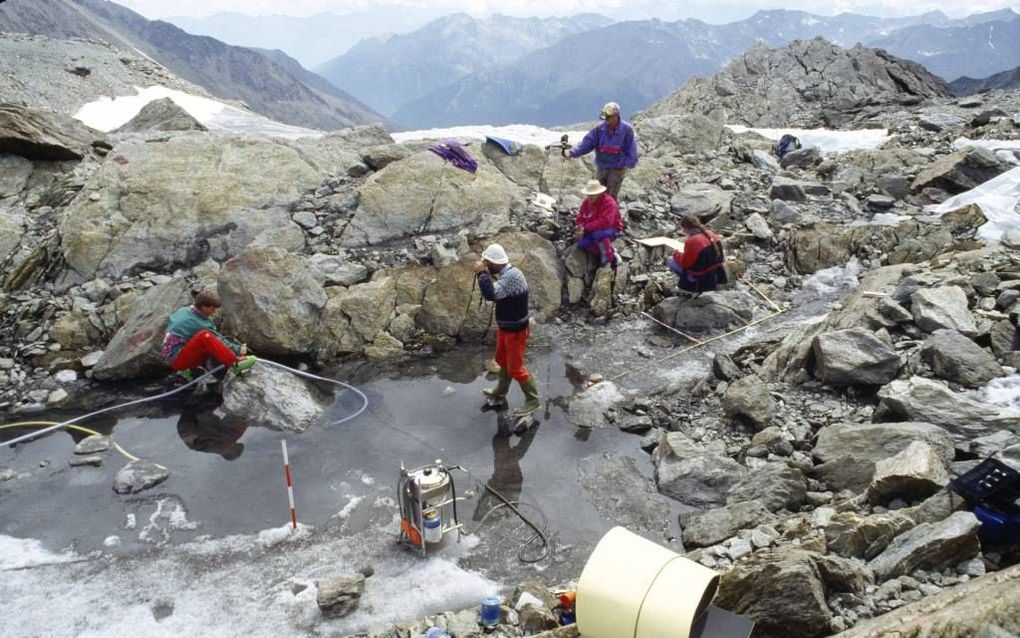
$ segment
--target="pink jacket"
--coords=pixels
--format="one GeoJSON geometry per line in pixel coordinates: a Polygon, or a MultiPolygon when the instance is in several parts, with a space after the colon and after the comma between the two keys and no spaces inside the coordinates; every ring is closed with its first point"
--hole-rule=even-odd
{"type": "Polygon", "coordinates": [[[588,233],[595,232],[601,230],[614,229],[620,232],[624,231],[622,221],[616,201],[607,193],[602,193],[600,197],[591,202],[588,198],[584,198],[574,223],[588,233]]]}

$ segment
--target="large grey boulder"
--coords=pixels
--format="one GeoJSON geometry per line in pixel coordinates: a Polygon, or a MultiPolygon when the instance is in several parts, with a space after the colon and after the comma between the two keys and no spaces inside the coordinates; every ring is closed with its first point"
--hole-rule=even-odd
{"type": "Polygon", "coordinates": [[[316,253],[308,258],[307,264],[313,275],[325,286],[349,286],[363,282],[368,278],[368,271],[365,266],[342,256],[316,253]]]}
{"type": "Polygon", "coordinates": [[[936,331],[923,342],[921,353],[924,360],[938,377],[966,387],[975,388],[983,386],[993,379],[1004,375],[1002,369],[991,354],[979,346],[973,341],[955,330],[941,329],[936,331]]]}
{"type": "Polygon", "coordinates": [[[906,449],[912,443],[918,441],[925,442],[933,447],[944,462],[951,462],[955,454],[954,443],[949,433],[939,426],[923,422],[902,422],[898,423],[846,423],[830,425],[821,429],[812,453],[815,458],[822,462],[830,461],[843,457],[851,457],[875,463],[894,456],[906,449]]]}
{"type": "Polygon", "coordinates": [[[810,169],[820,162],[822,158],[819,149],[815,147],[810,147],[793,150],[783,156],[780,162],[780,166],[785,169],[793,167],[805,169],[810,169]]]}
{"type": "Polygon", "coordinates": [[[883,385],[894,379],[902,364],[902,359],[892,346],[878,338],[872,332],[859,328],[828,332],[815,337],[813,344],[816,366],[816,374],[823,383],[835,385],[883,385]]]}
{"type": "Polygon", "coordinates": [[[0,154],[14,154],[30,160],[81,160],[95,144],[109,148],[105,135],[84,125],[79,121],[59,113],[42,111],[0,101],[0,154]]]}
{"type": "Polygon", "coordinates": [[[359,207],[343,233],[342,240],[346,246],[361,246],[418,234],[452,231],[470,226],[478,235],[492,234],[509,225],[509,211],[523,205],[523,196],[515,185],[487,161],[481,161],[475,174],[451,166],[431,151],[422,151],[404,160],[392,163],[369,177],[359,190],[359,207]]]}
{"type": "Polygon", "coordinates": [[[938,188],[952,194],[956,194],[970,190],[1012,168],[1016,165],[998,157],[990,150],[979,147],[968,147],[950,155],[938,158],[930,165],[922,170],[913,181],[911,188],[916,192],[931,187],[938,188]]]}
{"type": "Polygon", "coordinates": [[[314,351],[317,340],[320,314],[327,301],[326,295],[315,276],[300,257],[279,249],[251,246],[236,257],[229,260],[220,271],[217,287],[223,301],[224,330],[249,346],[254,353],[284,355],[309,354],[314,351]]]}
{"type": "Polygon", "coordinates": [[[843,557],[855,557],[870,560],[882,552],[896,536],[916,525],[916,520],[900,510],[862,516],[854,512],[840,512],[832,516],[824,531],[829,551],[843,557]]]}
{"type": "Polygon", "coordinates": [[[130,120],[114,132],[116,133],[158,131],[207,131],[208,129],[169,97],[150,101],[130,120]]]}
{"type": "Polygon", "coordinates": [[[779,552],[758,552],[722,574],[714,604],[724,609],[751,617],[756,623],[756,631],[765,636],[796,636],[814,638],[829,634],[830,611],[826,601],[829,591],[856,591],[863,594],[864,588],[874,580],[868,570],[848,560],[801,550],[779,552]]]}
{"type": "Polygon", "coordinates": [[[750,296],[740,291],[718,291],[703,294],[693,299],[685,297],[669,297],[652,308],[651,312],[658,320],[682,330],[699,332],[724,329],[748,323],[753,316],[754,302],[750,296]]]}
{"type": "Polygon", "coordinates": [[[92,371],[96,379],[103,380],[133,379],[156,375],[167,370],[167,365],[159,354],[170,314],[178,308],[192,303],[193,299],[187,280],[178,277],[147,290],[132,306],[123,326],[116,332],[92,371]]]}
{"type": "Polygon", "coordinates": [[[731,212],[734,195],[734,191],[727,191],[714,184],[701,183],[681,184],[677,193],[670,198],[670,208],[676,216],[694,215],[700,218],[710,218],[725,215],[731,212]]]}
{"type": "Polygon", "coordinates": [[[773,512],[782,509],[797,512],[806,499],[807,482],[802,471],[785,463],[769,463],[752,470],[741,480],[732,487],[727,496],[727,503],[732,504],[748,501],[760,502],[769,511],[773,512]]]}
{"type": "Polygon", "coordinates": [[[726,455],[725,445],[719,440],[704,446],[696,443],[681,432],[664,432],[653,454],[657,487],[661,493],[681,502],[695,507],[718,506],[725,504],[726,494],[747,472],[746,468],[726,455]]]}
{"type": "Polygon", "coordinates": [[[771,520],[771,515],[760,501],[743,501],[707,511],[681,516],[682,536],[685,547],[707,547],[721,542],[735,535],[740,530],[766,523],[771,520]]]}
{"type": "Polygon", "coordinates": [[[867,494],[869,501],[878,504],[883,504],[897,498],[911,501],[927,497],[937,492],[948,484],[950,477],[944,460],[932,446],[920,441],[915,441],[895,456],[878,461],[875,465],[875,474],[867,494]]]}
{"type": "Polygon", "coordinates": [[[725,127],[723,122],[701,115],[680,113],[642,119],[641,124],[641,133],[642,145],[651,152],[658,148],[679,149],[684,153],[714,152],[724,147],[733,134],[725,127]]]}
{"type": "Polygon", "coordinates": [[[118,471],[114,478],[113,489],[117,494],[134,494],[155,486],[168,479],[170,475],[169,471],[150,461],[140,459],[130,462],[118,471]]]}
{"type": "Polygon", "coordinates": [[[881,580],[912,573],[915,569],[941,569],[973,558],[981,550],[977,533],[981,524],[972,512],[955,512],[948,519],[935,523],[924,523],[897,536],[883,552],[869,562],[869,566],[881,580]]]}
{"type": "Polygon", "coordinates": [[[223,401],[217,412],[224,417],[238,420],[249,426],[262,427],[278,431],[303,432],[317,419],[332,400],[333,396],[310,385],[292,373],[263,363],[259,363],[241,375],[229,374],[223,385],[223,401]]]}
{"type": "Polygon", "coordinates": [[[775,413],[776,406],[767,386],[755,375],[749,375],[731,383],[727,388],[722,398],[722,406],[726,415],[731,418],[740,417],[745,418],[760,429],[768,425],[775,413]]]}
{"type": "Polygon", "coordinates": [[[285,205],[321,183],[342,153],[311,142],[288,142],[280,139],[231,136],[184,135],[151,144],[138,138],[119,143],[100,169],[94,173],[61,220],[62,250],[69,266],[86,280],[101,274],[117,277],[145,269],[169,269],[192,266],[211,258],[222,261],[235,255],[252,241],[293,250],[303,245],[303,232],[290,219],[285,205]]]}
{"type": "Polygon", "coordinates": [[[902,418],[928,422],[941,426],[959,440],[964,440],[1003,429],[1020,431],[1020,411],[998,408],[953,392],[943,383],[915,376],[905,380],[896,380],[883,387],[878,393],[882,405],[893,414],[902,418]]]}
{"type": "Polygon", "coordinates": [[[388,326],[395,309],[396,295],[396,276],[379,276],[368,282],[344,288],[339,286],[326,289],[328,300],[321,313],[316,346],[318,358],[324,362],[343,354],[358,353],[364,350],[365,346],[374,342],[388,326]]]}
{"type": "MultiPolygon", "coordinates": [[[[496,328],[491,320],[492,305],[488,303],[480,303],[480,292],[477,288],[473,266],[476,256],[472,255],[442,268],[427,282],[421,303],[423,307],[417,318],[418,325],[430,333],[467,337],[474,337],[496,328]]],[[[496,235],[485,242],[500,243],[508,253],[512,264],[521,270],[528,282],[529,298],[533,318],[542,321],[548,320],[559,310],[561,303],[561,292],[565,271],[552,243],[536,234],[528,232],[509,232],[496,235]]],[[[484,244],[476,247],[477,254],[484,248],[484,244]]]]}
{"type": "Polygon", "coordinates": [[[1020,634],[1020,564],[973,579],[860,623],[840,634],[840,638],[873,638],[877,636],[898,636],[917,638],[924,636],[949,638],[956,637],[1006,638],[1020,634]]]}
{"type": "Polygon", "coordinates": [[[974,318],[968,307],[968,301],[965,292],[957,286],[944,286],[944,287],[920,289],[911,295],[911,310],[916,323],[923,331],[932,332],[941,329],[951,329],[973,338],[977,333],[974,318]]]}

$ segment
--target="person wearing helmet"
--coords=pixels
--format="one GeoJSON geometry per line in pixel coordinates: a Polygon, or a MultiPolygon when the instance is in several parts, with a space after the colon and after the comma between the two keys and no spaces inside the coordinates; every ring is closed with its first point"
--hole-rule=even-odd
{"type": "Polygon", "coordinates": [[[631,125],[621,119],[619,103],[609,102],[602,109],[600,115],[601,123],[590,130],[579,144],[568,152],[568,158],[578,158],[590,152],[595,151],[596,178],[607,188],[607,192],[616,200],[626,172],[637,165],[638,153],[634,130],[631,125]]]}
{"type": "Polygon", "coordinates": [[[525,403],[513,412],[515,417],[522,417],[538,410],[541,404],[537,384],[524,365],[524,353],[530,333],[530,320],[527,282],[522,272],[511,264],[503,247],[498,244],[491,244],[483,252],[481,260],[474,264],[479,289],[486,300],[495,302],[495,317],[497,325],[497,339],[495,359],[500,368],[496,387],[482,390],[492,404],[504,404],[512,379],[517,381],[525,396],[525,403]]]}

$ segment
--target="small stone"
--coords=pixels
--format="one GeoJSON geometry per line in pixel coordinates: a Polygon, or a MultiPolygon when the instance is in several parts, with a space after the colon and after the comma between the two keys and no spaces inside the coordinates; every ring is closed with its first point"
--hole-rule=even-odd
{"type": "Polygon", "coordinates": [[[360,603],[364,590],[365,577],[361,573],[347,576],[329,579],[323,579],[316,582],[318,589],[316,596],[316,602],[323,615],[333,618],[340,618],[348,615],[357,609],[360,603]]]}
{"type": "Polygon", "coordinates": [[[82,440],[75,446],[74,453],[82,455],[94,454],[105,451],[111,446],[111,437],[104,435],[91,435],[82,440]]]}
{"type": "Polygon", "coordinates": [[[95,351],[87,354],[80,359],[81,363],[84,368],[91,368],[95,366],[103,356],[104,351],[100,350],[101,351],[95,351]]]}
{"type": "Polygon", "coordinates": [[[62,388],[59,388],[48,393],[46,400],[47,406],[57,406],[65,402],[69,397],[67,391],[62,388]]]}
{"type": "Polygon", "coordinates": [[[0,358],[0,370],[9,370],[13,368],[15,364],[15,360],[8,358],[0,358]]]}
{"type": "Polygon", "coordinates": [[[750,541],[745,539],[736,538],[731,541],[727,552],[731,559],[735,561],[747,555],[752,553],[753,549],[750,541]]]}
{"type": "Polygon", "coordinates": [[[69,460],[69,465],[73,467],[88,466],[101,467],[103,460],[101,456],[81,456],[79,457],[75,457],[69,460]]]}
{"type": "Polygon", "coordinates": [[[115,475],[113,486],[114,491],[119,494],[131,494],[139,492],[159,484],[168,479],[170,475],[169,471],[149,461],[143,460],[137,460],[127,464],[115,475]]]}

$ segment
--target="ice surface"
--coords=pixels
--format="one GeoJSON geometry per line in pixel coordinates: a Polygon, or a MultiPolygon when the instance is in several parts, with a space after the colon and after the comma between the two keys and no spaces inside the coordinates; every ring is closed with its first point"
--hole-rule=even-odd
{"type": "Polygon", "coordinates": [[[966,138],[959,138],[953,142],[952,146],[954,150],[958,150],[968,147],[977,147],[984,148],[991,151],[1004,160],[1020,165],[1020,140],[1007,140],[989,139],[973,140],[966,138]]]}
{"type": "Polygon", "coordinates": [[[1020,166],[1006,172],[970,190],[950,198],[940,204],[925,208],[930,212],[943,214],[971,204],[978,204],[988,221],[978,231],[978,237],[988,243],[998,243],[1004,233],[1010,230],[1020,230],[1020,213],[1017,208],[1020,204],[1020,166]]]}
{"type": "Polygon", "coordinates": [[[212,131],[244,133],[290,138],[322,136],[320,131],[283,124],[252,112],[247,111],[214,99],[197,96],[163,86],[156,85],[144,88],[135,87],[137,94],[132,96],[102,97],[81,107],[74,117],[91,127],[107,133],[125,124],[138,114],[145,105],[154,100],[168,98],[212,131]]]}
{"type": "Polygon", "coordinates": [[[38,540],[17,538],[0,534],[0,571],[13,570],[64,563],[81,559],[73,552],[68,550],[58,554],[46,550],[38,540]]]}
{"type": "Polygon", "coordinates": [[[868,129],[849,131],[822,129],[785,129],[751,128],[738,125],[727,125],[729,129],[738,134],[749,131],[756,133],[771,140],[778,141],[783,134],[791,134],[799,139],[803,148],[816,147],[823,153],[840,153],[855,150],[870,150],[877,149],[889,139],[889,132],[884,129],[868,129]]]}
{"type": "Polygon", "coordinates": [[[975,400],[984,403],[1020,411],[1020,374],[1014,374],[993,380],[983,387],[966,393],[975,400]]]}
{"type": "Polygon", "coordinates": [[[400,142],[420,140],[431,140],[454,139],[459,141],[474,140],[483,141],[487,135],[504,138],[524,144],[532,144],[541,146],[558,145],[563,134],[567,134],[572,145],[579,144],[587,131],[556,131],[532,125],[516,124],[503,126],[478,125],[402,132],[391,134],[395,141],[400,142]]]}
{"type": "Polygon", "coordinates": [[[37,541],[0,536],[0,566],[7,570],[0,579],[0,593],[6,616],[18,619],[18,632],[1,631],[6,636],[174,637],[184,635],[266,637],[304,635],[347,635],[448,610],[472,608],[485,596],[498,593],[499,585],[456,564],[478,545],[478,539],[466,536],[460,543],[448,540],[425,560],[398,547],[386,529],[353,536],[343,532],[316,532],[303,524],[294,535],[287,525],[253,534],[168,546],[156,554],[150,552],[77,564],[58,564],[79,558],[72,553],[52,554],[37,541]],[[366,581],[360,609],[344,619],[323,619],[315,603],[316,579],[352,573],[361,565],[371,565],[375,574],[366,581]],[[53,600],[60,600],[60,614],[53,614],[53,600]],[[44,564],[45,568],[21,569],[44,564]]]}

